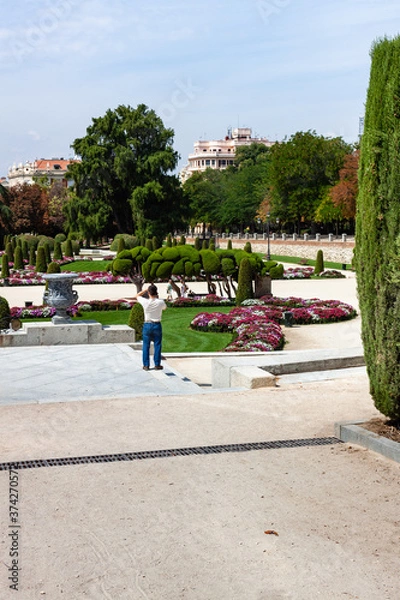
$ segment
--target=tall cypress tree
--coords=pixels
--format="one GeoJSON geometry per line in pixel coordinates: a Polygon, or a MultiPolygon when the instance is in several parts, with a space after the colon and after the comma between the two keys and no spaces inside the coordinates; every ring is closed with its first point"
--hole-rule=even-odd
{"type": "Polygon", "coordinates": [[[400,37],[390,40],[385,38],[376,42],[371,51],[372,61],[361,148],[359,176],[360,186],[357,204],[356,231],[356,265],[359,299],[362,321],[362,338],[371,394],[378,410],[394,421],[400,420],[400,236],[400,37]]]}

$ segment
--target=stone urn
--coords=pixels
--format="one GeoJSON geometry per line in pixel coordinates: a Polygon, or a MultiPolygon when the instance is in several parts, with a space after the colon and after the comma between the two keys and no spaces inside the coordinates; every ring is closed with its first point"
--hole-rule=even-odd
{"type": "Polygon", "coordinates": [[[56,313],[52,318],[52,324],[58,324],[71,323],[72,319],[67,314],[66,309],[74,305],[78,299],[78,293],[72,289],[72,284],[76,278],[76,274],[66,273],[54,273],[52,274],[44,274],[43,277],[48,284],[48,289],[44,292],[43,301],[47,305],[56,309],[56,313]]]}

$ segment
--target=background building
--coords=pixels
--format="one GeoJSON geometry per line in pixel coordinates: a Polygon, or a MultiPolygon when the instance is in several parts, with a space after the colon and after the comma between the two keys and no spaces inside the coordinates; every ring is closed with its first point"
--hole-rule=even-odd
{"type": "Polygon", "coordinates": [[[34,184],[36,179],[47,178],[48,184],[50,185],[55,181],[61,181],[66,187],[71,184],[65,178],[67,170],[69,164],[77,161],[71,160],[65,160],[62,158],[43,159],[43,158],[32,162],[20,163],[18,166],[14,165],[8,169],[8,178],[9,188],[22,183],[34,184]]]}
{"type": "Polygon", "coordinates": [[[181,182],[184,183],[194,172],[203,171],[209,168],[220,170],[224,169],[234,164],[234,160],[236,148],[245,145],[247,146],[253,143],[263,144],[269,147],[275,143],[265,138],[253,138],[251,128],[238,128],[231,130],[230,128],[226,137],[222,140],[200,141],[195,142],[193,153],[188,156],[188,164],[181,170],[180,175],[181,182]]]}

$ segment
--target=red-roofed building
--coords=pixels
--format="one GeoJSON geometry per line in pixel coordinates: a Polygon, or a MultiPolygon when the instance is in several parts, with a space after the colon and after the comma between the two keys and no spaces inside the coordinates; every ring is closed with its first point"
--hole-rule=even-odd
{"type": "Polygon", "coordinates": [[[69,164],[78,161],[74,160],[66,160],[63,158],[59,158],[46,159],[42,158],[31,162],[27,162],[24,164],[14,165],[8,169],[8,175],[9,187],[25,183],[31,184],[35,183],[35,180],[46,178],[50,186],[54,181],[61,181],[66,187],[71,184],[64,178],[69,164]]]}

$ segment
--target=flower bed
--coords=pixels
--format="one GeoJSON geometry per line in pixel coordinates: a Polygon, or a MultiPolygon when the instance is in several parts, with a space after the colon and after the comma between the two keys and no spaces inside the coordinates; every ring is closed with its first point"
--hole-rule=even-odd
{"type": "Polygon", "coordinates": [[[179,307],[214,306],[234,306],[234,300],[223,298],[214,294],[208,294],[204,296],[196,295],[188,297],[181,297],[176,299],[172,301],[168,301],[166,305],[173,307],[179,307]]]}
{"type": "Polygon", "coordinates": [[[298,324],[325,323],[347,320],[355,317],[357,313],[351,305],[336,300],[304,299],[292,297],[287,298],[265,297],[259,300],[249,300],[244,302],[242,306],[234,308],[228,314],[216,313],[201,313],[192,320],[191,328],[201,331],[232,332],[236,335],[234,341],[226,347],[224,351],[268,351],[281,349],[284,344],[284,337],[280,325],[283,321],[285,312],[290,310],[293,315],[293,323],[298,324]]]}
{"type": "Polygon", "coordinates": [[[311,278],[311,276],[317,276],[321,278],[345,278],[344,274],[337,270],[331,269],[327,269],[316,275],[313,267],[295,267],[291,268],[285,269],[283,276],[283,279],[307,279],[311,278]]]}
{"type": "MultiPolygon", "coordinates": [[[[63,273],[72,273],[76,276],[75,283],[78,284],[91,284],[114,283],[131,283],[130,277],[114,276],[110,273],[102,271],[96,272],[81,272],[63,271],[63,273]]],[[[46,283],[43,277],[43,273],[37,273],[36,271],[27,269],[22,271],[11,270],[7,285],[12,286],[39,285],[43,285],[46,283]]],[[[0,279],[1,282],[4,286],[4,279],[0,279]]],[[[67,264],[62,261],[58,261],[62,264],[67,264]]]]}
{"type": "MultiPolygon", "coordinates": [[[[108,300],[81,301],[67,309],[67,314],[71,316],[81,315],[86,312],[97,311],[130,310],[133,304],[133,301],[121,300],[108,300]]],[[[20,318],[29,319],[46,318],[54,316],[56,311],[55,308],[47,306],[33,306],[31,307],[12,307],[10,310],[11,316],[20,318]]]]}

